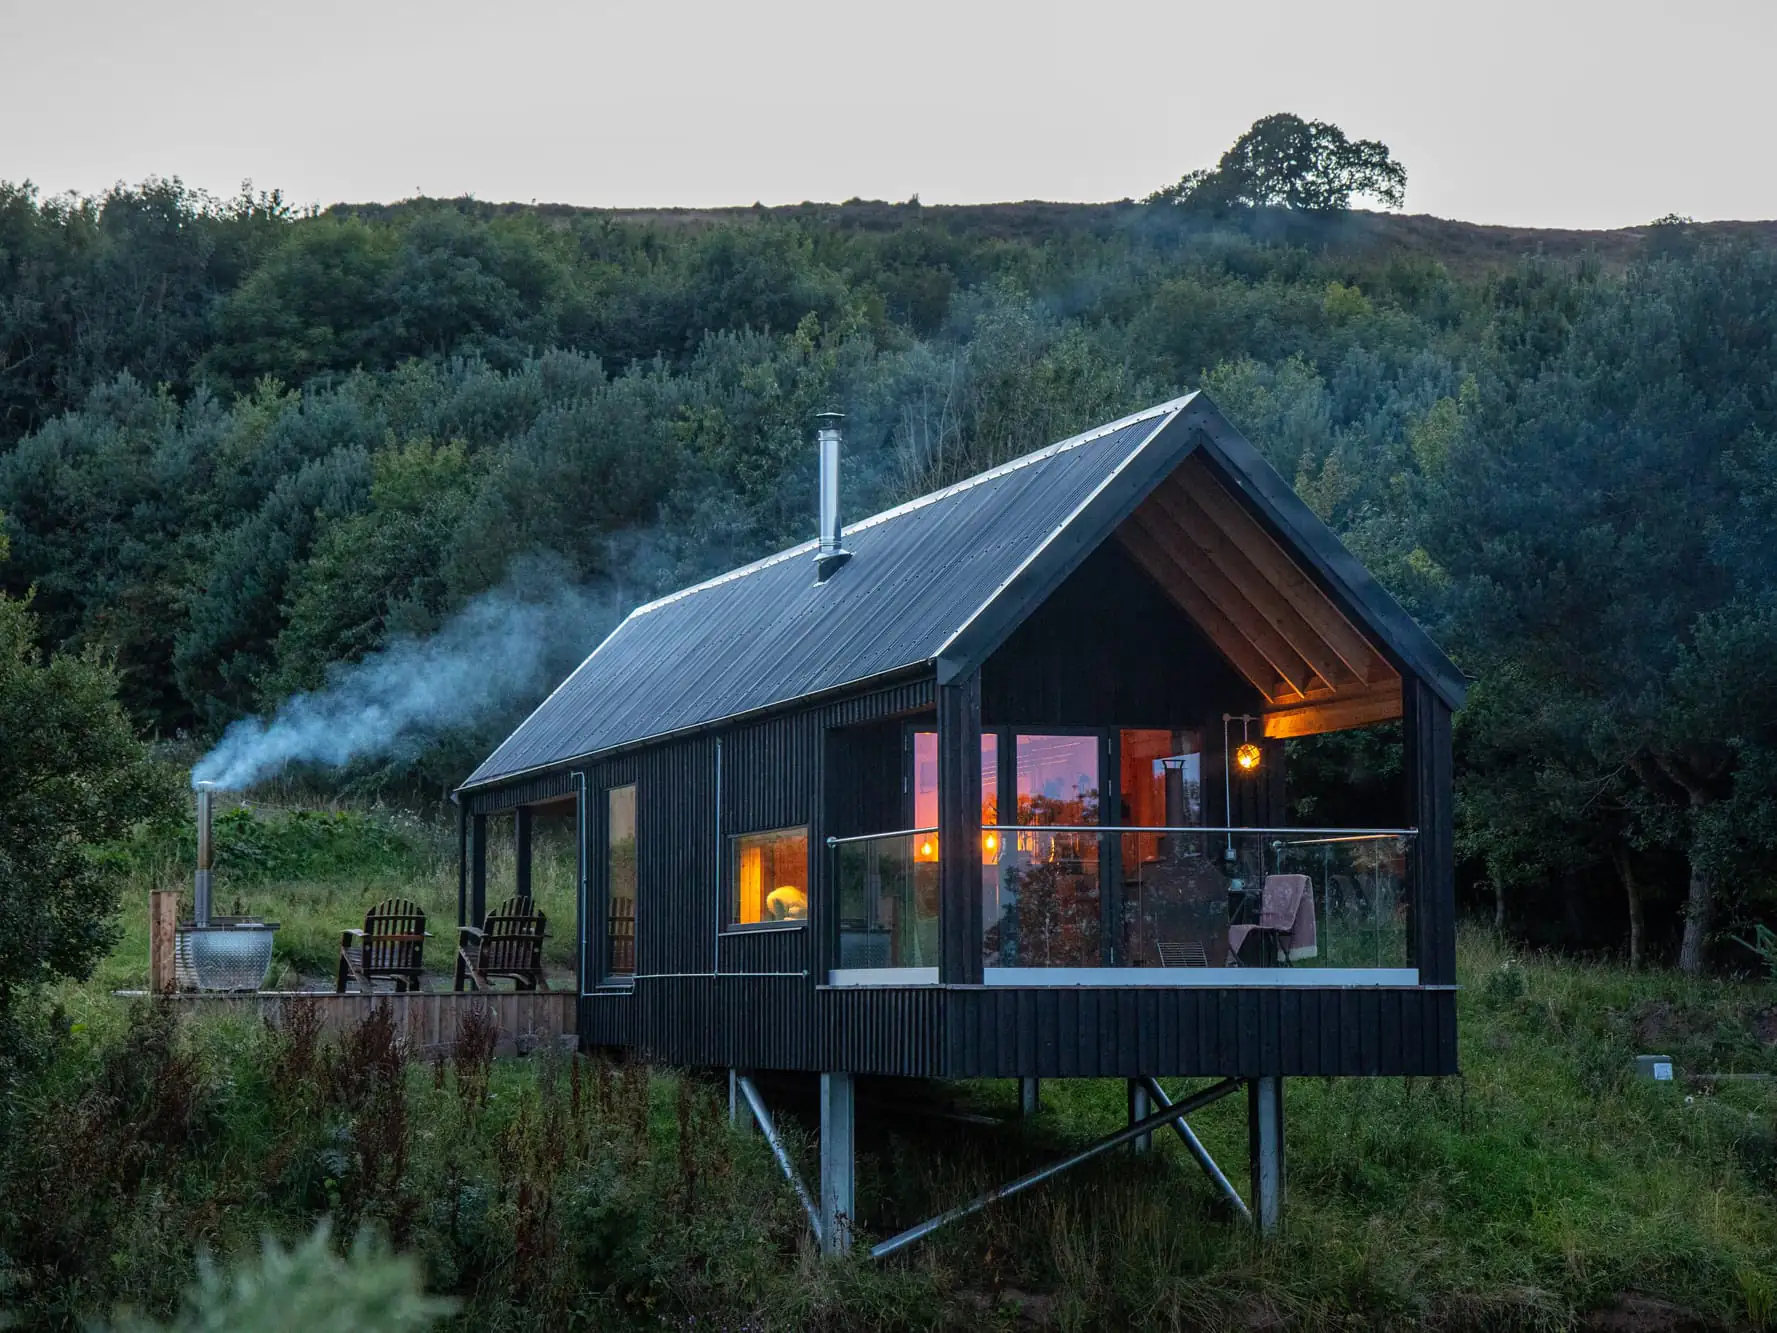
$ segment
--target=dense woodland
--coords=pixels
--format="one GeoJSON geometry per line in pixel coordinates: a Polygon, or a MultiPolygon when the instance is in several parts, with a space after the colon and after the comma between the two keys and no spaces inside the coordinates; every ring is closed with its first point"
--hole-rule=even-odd
{"type": "MultiPolygon", "coordinates": [[[[545,616],[547,671],[518,681],[466,728],[431,728],[346,776],[362,788],[436,795],[630,604],[811,535],[814,411],[847,411],[846,511],[854,516],[1189,388],[1204,388],[1476,680],[1458,735],[1463,895],[1525,939],[1700,968],[1761,965],[1737,940],[1777,917],[1777,592],[1777,252],[1757,238],[1671,220],[1585,248],[1408,218],[1257,206],[1181,207],[1179,190],[1140,204],[952,209],[880,204],[649,214],[490,206],[466,199],[299,212],[273,192],[220,201],[160,179],[81,200],[0,184],[0,505],[10,546],[0,587],[31,602],[43,648],[113,661],[128,714],[143,735],[201,743],[232,721],[324,683],[332,666],[435,631],[482,598],[573,610],[545,616]]],[[[1303,747],[1295,798],[1304,816],[1389,773],[1376,737],[1303,747]]]]}

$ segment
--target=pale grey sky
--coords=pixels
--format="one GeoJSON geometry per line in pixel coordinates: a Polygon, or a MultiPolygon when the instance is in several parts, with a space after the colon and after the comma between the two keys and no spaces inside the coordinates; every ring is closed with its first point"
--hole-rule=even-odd
{"type": "Polygon", "coordinates": [[[1136,197],[1215,157],[1256,117],[1285,109],[1387,142],[1409,170],[1408,210],[1485,222],[1585,228],[1629,225],[1674,212],[1705,219],[1777,217],[1777,0],[1343,0],[1271,0],[1270,4],[929,0],[863,5],[805,0],[656,4],[579,0],[277,0],[0,0],[0,179],[33,180],[48,194],[167,174],[224,195],[248,177],[303,204],[440,195],[598,205],[714,205],[919,196],[927,203],[1136,197]]]}

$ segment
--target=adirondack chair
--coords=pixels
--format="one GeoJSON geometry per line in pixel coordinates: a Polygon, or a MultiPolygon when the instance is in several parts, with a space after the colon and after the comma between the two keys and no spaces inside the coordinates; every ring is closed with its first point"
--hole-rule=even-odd
{"type": "Polygon", "coordinates": [[[354,980],[362,993],[370,993],[378,979],[392,981],[398,992],[419,990],[424,940],[429,938],[424,911],[409,899],[393,898],[383,901],[366,913],[363,928],[342,930],[335,992],[343,994],[354,980]]]}
{"type": "Polygon", "coordinates": [[[488,914],[480,927],[466,925],[459,928],[459,946],[455,976],[455,989],[490,990],[493,978],[509,978],[519,991],[549,990],[543,966],[543,942],[547,935],[545,914],[536,910],[530,898],[512,897],[488,914]]]}

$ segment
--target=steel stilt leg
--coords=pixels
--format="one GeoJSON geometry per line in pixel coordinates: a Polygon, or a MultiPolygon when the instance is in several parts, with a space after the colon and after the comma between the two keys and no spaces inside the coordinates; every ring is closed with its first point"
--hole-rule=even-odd
{"type": "Polygon", "coordinates": [[[851,1242],[851,1220],[855,1211],[855,1098],[853,1077],[847,1073],[823,1073],[820,1080],[821,1236],[823,1251],[830,1254],[848,1252],[851,1242]]]}

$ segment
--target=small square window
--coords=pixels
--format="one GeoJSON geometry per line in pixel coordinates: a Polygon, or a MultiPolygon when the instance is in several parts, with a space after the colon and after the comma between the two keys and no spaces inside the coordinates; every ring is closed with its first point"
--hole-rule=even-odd
{"type": "Polygon", "coordinates": [[[808,830],[806,826],[736,836],[732,839],[731,896],[732,923],[739,926],[807,921],[808,913],[808,830]]]}

